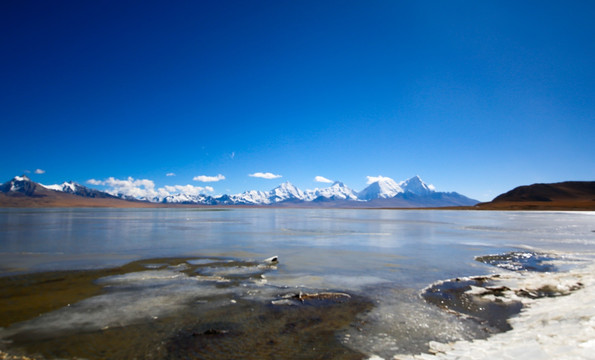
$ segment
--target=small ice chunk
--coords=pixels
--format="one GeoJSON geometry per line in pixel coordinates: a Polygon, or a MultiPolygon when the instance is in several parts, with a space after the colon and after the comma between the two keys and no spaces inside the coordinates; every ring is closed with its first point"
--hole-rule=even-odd
{"type": "Polygon", "coordinates": [[[270,264],[277,264],[279,260],[278,261],[278,256],[273,256],[268,258],[262,261],[265,263],[270,264]]]}
{"type": "Polygon", "coordinates": [[[282,299],[278,300],[274,300],[270,302],[274,305],[283,305],[294,306],[298,305],[298,303],[289,299],[282,299]]]}

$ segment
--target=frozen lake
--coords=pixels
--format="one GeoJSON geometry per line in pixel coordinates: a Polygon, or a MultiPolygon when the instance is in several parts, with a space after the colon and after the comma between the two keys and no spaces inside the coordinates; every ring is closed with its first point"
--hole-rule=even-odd
{"type": "MultiPolygon", "coordinates": [[[[51,335],[67,337],[76,344],[75,333],[82,331],[88,334],[114,328],[138,327],[137,332],[154,331],[143,328],[151,319],[172,318],[190,311],[200,317],[202,306],[212,317],[215,308],[236,304],[237,312],[252,308],[246,304],[269,304],[284,291],[307,292],[336,291],[367,299],[372,307],[358,314],[354,322],[333,335],[340,345],[368,357],[373,354],[389,358],[392,354],[424,351],[429,341],[450,341],[488,336],[476,323],[454,316],[426,303],[419,295],[422,289],[439,280],[494,273],[502,270],[473,260],[477,256],[523,250],[554,253],[559,256],[592,259],[595,249],[595,212],[500,212],[476,211],[284,209],[0,209],[0,272],[1,276],[56,270],[96,269],[123,265],[137,260],[180,258],[179,270],[171,264],[144,264],[146,270],[97,279],[107,290],[102,294],[31,320],[16,324],[0,331],[0,337],[11,339],[7,346],[19,345],[46,354],[45,350],[31,345],[39,337],[52,342],[51,335]],[[261,261],[274,255],[279,257],[279,264],[269,267],[261,261]],[[198,282],[189,273],[202,275],[206,281],[198,282]],[[232,279],[232,285],[221,285],[220,281],[232,279]],[[221,265],[226,261],[234,266],[221,265]]],[[[168,323],[164,338],[171,339],[176,327],[168,323]]],[[[148,350],[158,358],[166,358],[167,350],[148,350]]],[[[131,355],[114,352],[111,356],[124,358],[131,355]]],[[[348,358],[352,355],[337,355],[337,358],[348,358]]],[[[239,315],[228,315],[240,320],[239,315]]]]}

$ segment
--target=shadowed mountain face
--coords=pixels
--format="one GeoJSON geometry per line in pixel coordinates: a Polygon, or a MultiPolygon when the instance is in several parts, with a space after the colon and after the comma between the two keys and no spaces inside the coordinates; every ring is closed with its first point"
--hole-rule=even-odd
{"type": "Polygon", "coordinates": [[[51,195],[51,190],[48,190],[42,186],[30,180],[27,176],[23,175],[24,176],[18,176],[12,179],[12,180],[0,185],[0,192],[6,194],[10,196],[19,197],[25,196],[32,197],[42,197],[46,196],[51,195]]]}

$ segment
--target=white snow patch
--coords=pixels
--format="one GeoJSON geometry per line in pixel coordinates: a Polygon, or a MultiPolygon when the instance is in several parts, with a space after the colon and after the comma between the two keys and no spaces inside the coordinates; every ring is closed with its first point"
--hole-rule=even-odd
{"type": "MultiPolygon", "coordinates": [[[[407,355],[395,355],[393,359],[409,360],[414,359],[516,359],[520,358],[535,359],[594,359],[595,349],[595,262],[587,266],[561,273],[511,273],[503,275],[498,284],[512,288],[507,297],[522,301],[525,306],[521,314],[509,320],[513,330],[500,333],[483,340],[461,341],[446,344],[433,342],[429,343],[431,354],[407,355]],[[559,291],[562,296],[534,299],[514,296],[514,290],[523,289],[530,292],[545,288],[559,291]],[[582,288],[571,293],[577,286],[582,288]]],[[[476,289],[471,289],[475,293],[481,293],[476,289]]]]}
{"type": "Polygon", "coordinates": [[[47,189],[57,191],[63,191],[62,186],[57,184],[49,185],[39,184],[42,186],[47,189]]]}

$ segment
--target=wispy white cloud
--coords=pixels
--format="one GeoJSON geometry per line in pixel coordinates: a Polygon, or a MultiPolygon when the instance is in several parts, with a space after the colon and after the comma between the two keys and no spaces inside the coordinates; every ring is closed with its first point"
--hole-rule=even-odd
{"type": "Polygon", "coordinates": [[[35,172],[35,174],[43,174],[47,171],[40,169],[36,169],[35,172]]]}
{"type": "Polygon", "coordinates": [[[107,192],[113,195],[121,195],[128,196],[140,199],[146,199],[150,200],[157,199],[162,199],[170,195],[179,194],[196,195],[207,192],[214,192],[213,187],[208,186],[204,187],[189,185],[168,185],[163,187],[157,188],[152,180],[146,179],[136,179],[129,177],[126,179],[118,179],[111,177],[105,180],[99,180],[93,179],[87,180],[87,183],[93,185],[100,185],[108,187],[107,192]]]}
{"type": "Polygon", "coordinates": [[[367,184],[372,184],[372,183],[384,180],[387,180],[394,181],[392,178],[386,177],[380,175],[375,177],[373,176],[366,176],[367,180],[367,184]]]}
{"type": "Polygon", "coordinates": [[[322,176],[316,176],[314,179],[314,181],[324,183],[333,183],[333,181],[322,176]]]}
{"type": "Polygon", "coordinates": [[[194,181],[205,182],[217,182],[225,179],[225,176],[221,174],[219,174],[215,176],[211,176],[203,175],[197,176],[193,178],[194,181]]]}
{"type": "Polygon", "coordinates": [[[268,172],[264,173],[260,172],[255,172],[257,173],[250,174],[247,176],[253,177],[267,179],[272,179],[281,178],[282,176],[283,175],[279,175],[268,172]]]}
{"type": "Polygon", "coordinates": [[[233,159],[234,159],[236,154],[234,153],[236,152],[232,152],[230,155],[230,158],[233,159]]]}
{"type": "Polygon", "coordinates": [[[168,173],[165,175],[168,177],[176,176],[176,174],[172,172],[168,173]]]}

